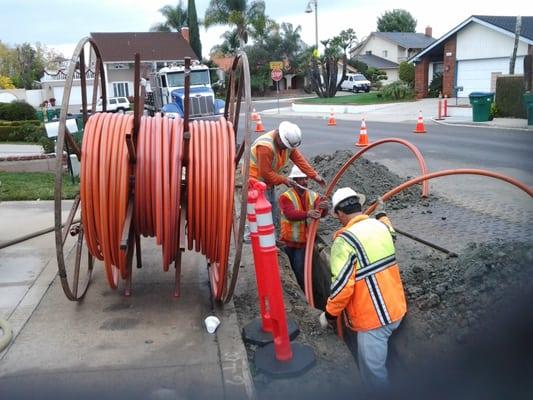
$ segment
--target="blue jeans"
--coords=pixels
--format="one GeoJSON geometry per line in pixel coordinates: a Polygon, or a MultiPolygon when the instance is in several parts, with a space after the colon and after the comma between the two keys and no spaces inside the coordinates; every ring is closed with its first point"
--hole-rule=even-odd
{"type": "Polygon", "coordinates": [[[389,338],[395,329],[399,327],[401,320],[395,322],[373,330],[355,332],[347,328],[344,330],[346,343],[353,355],[357,359],[358,366],[363,382],[370,387],[386,387],[389,383],[386,365],[388,350],[388,344],[389,338]]]}
{"type": "Polygon", "coordinates": [[[305,248],[297,248],[286,246],[284,249],[288,257],[293,271],[296,277],[298,283],[302,290],[305,291],[304,274],[305,250],[305,248]]]}

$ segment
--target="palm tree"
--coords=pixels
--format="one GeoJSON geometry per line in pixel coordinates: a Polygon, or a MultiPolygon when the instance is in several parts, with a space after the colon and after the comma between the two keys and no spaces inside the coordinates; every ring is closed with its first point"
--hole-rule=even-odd
{"type": "Polygon", "coordinates": [[[236,50],[239,46],[239,39],[237,33],[237,29],[232,30],[224,32],[220,37],[224,40],[221,44],[213,46],[210,52],[212,54],[220,54],[225,55],[234,54],[236,50]]]}
{"type": "Polygon", "coordinates": [[[229,25],[236,28],[239,41],[239,47],[242,49],[246,43],[249,35],[253,37],[261,37],[265,32],[270,21],[265,15],[265,2],[262,0],[253,0],[249,4],[247,0],[210,0],[203,23],[206,28],[217,25],[229,25]]]}
{"type": "Polygon", "coordinates": [[[181,28],[187,26],[187,10],[184,6],[182,0],[179,0],[179,2],[176,6],[166,5],[158,11],[164,16],[166,20],[165,22],[156,24],[151,27],[150,31],[168,32],[175,31],[179,32],[181,28]]]}

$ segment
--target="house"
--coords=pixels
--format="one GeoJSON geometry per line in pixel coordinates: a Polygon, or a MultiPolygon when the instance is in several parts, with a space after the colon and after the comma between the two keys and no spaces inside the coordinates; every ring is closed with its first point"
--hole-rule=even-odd
{"type": "MultiPolygon", "coordinates": [[[[141,58],[141,76],[147,76],[149,72],[170,64],[183,64],[185,56],[197,61],[197,57],[189,44],[189,35],[188,28],[183,28],[181,32],[122,32],[90,33],[100,52],[104,66],[107,97],[133,96],[134,90],[133,84],[134,78],[134,61],[135,53],[139,53],[141,58]]],[[[45,99],[53,96],[59,105],[61,104],[68,66],[53,72],[46,72],[41,81],[45,99]]],[[[81,105],[81,94],[79,74],[74,80],[70,96],[70,105],[81,105]]],[[[94,62],[89,62],[86,68],[87,88],[87,97],[91,100],[94,77],[94,62]]],[[[93,54],[91,60],[95,59],[93,54]]]]}
{"type": "MultiPolygon", "coordinates": [[[[513,52],[515,36],[516,17],[510,16],[495,16],[473,15],[454,28],[413,57],[408,61],[415,64],[415,89],[417,98],[422,98],[427,96],[429,84],[437,72],[443,72],[443,94],[449,97],[466,97],[472,92],[494,92],[497,75],[509,73],[510,58],[513,52]]],[[[527,16],[521,18],[521,27],[515,65],[515,74],[523,74],[523,59],[526,54],[533,54],[533,16],[527,16]]]]}
{"type": "Polygon", "coordinates": [[[432,36],[432,27],[426,27],[425,33],[397,32],[373,32],[357,46],[351,52],[351,57],[366,64],[370,67],[377,68],[384,71],[387,75],[387,82],[391,83],[399,80],[399,65],[402,61],[406,61],[428,46],[436,40],[432,36]]]}

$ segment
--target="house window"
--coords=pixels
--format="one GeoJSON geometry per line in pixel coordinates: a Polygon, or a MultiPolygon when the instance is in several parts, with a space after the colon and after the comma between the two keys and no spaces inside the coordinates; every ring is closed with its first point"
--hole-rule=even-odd
{"type": "Polygon", "coordinates": [[[387,50],[383,50],[382,53],[383,58],[387,58],[388,56],[388,52],[387,50]]]}
{"type": "Polygon", "coordinates": [[[434,78],[436,74],[443,74],[444,70],[444,64],[439,62],[433,64],[433,76],[434,78]]]}
{"type": "Polygon", "coordinates": [[[115,82],[114,81],[113,86],[114,97],[128,97],[129,95],[129,87],[128,82],[115,82]]]}
{"type": "Polygon", "coordinates": [[[372,55],[372,51],[370,50],[369,50],[364,53],[367,55],[372,55]]]}

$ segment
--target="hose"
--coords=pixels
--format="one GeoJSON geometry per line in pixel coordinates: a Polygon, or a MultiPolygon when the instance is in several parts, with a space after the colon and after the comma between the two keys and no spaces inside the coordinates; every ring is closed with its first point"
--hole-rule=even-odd
{"type": "Polygon", "coordinates": [[[8,321],[0,317],[0,328],[3,332],[2,336],[0,336],[0,352],[4,350],[8,345],[12,339],[13,335],[13,332],[11,326],[8,322],[8,321]]]}

